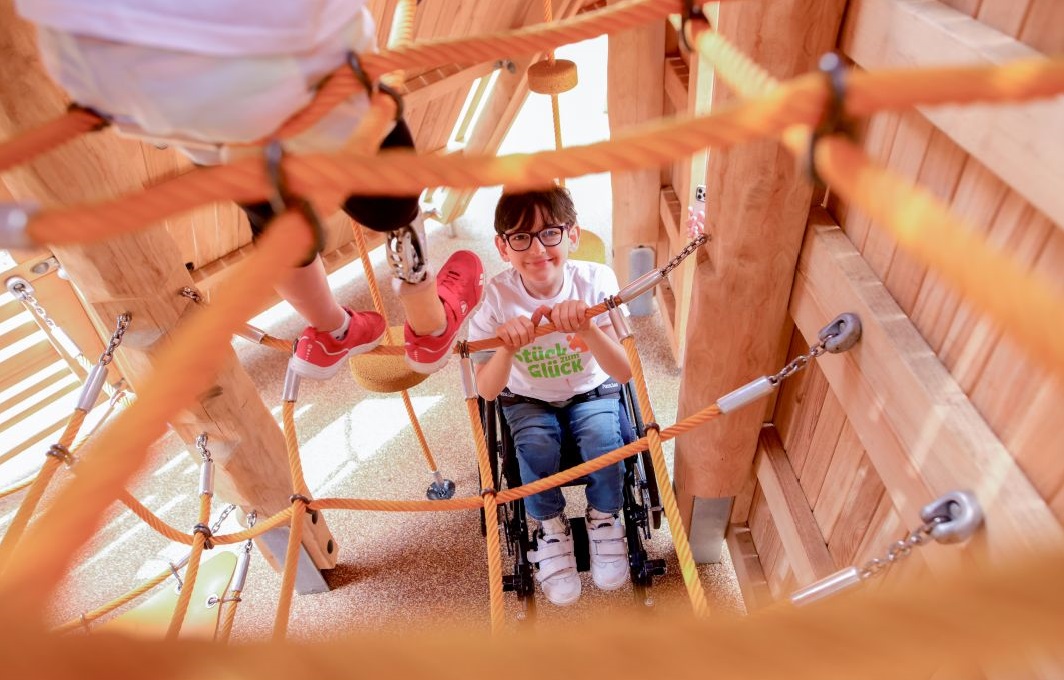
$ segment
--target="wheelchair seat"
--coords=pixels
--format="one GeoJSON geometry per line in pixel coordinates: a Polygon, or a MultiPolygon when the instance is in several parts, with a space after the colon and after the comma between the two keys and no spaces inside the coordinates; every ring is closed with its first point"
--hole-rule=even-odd
{"type": "MultiPolygon", "coordinates": [[[[665,574],[664,560],[649,560],[643,544],[660,525],[662,511],[658,496],[658,489],[649,452],[643,450],[624,460],[623,511],[629,557],[630,576],[636,601],[649,602],[649,591],[654,577],[665,574]]],[[[521,601],[526,617],[534,612],[534,567],[526,558],[528,550],[534,548],[535,538],[530,530],[522,498],[499,507],[500,525],[504,531],[508,554],[514,558],[513,574],[504,577],[504,590],[515,592],[521,601]]],[[[481,417],[488,444],[494,488],[514,488],[522,485],[515,447],[500,402],[479,400],[481,417]]],[[[622,386],[619,397],[599,397],[621,399],[619,413],[622,439],[627,444],[644,435],[643,426],[634,389],[630,383],[622,386]]],[[[584,516],[569,518],[573,535],[578,571],[585,571],[591,568],[584,516]]],[[[560,470],[565,470],[583,462],[573,436],[565,430],[562,441],[560,470]]],[[[587,484],[587,477],[579,477],[563,486],[587,484]]],[[[487,532],[482,514],[481,530],[487,532]]]]}

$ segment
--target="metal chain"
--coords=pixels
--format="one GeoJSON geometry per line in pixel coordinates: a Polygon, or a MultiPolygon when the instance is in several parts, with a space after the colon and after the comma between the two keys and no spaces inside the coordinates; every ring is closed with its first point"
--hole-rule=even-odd
{"type": "Polygon", "coordinates": [[[787,364],[776,374],[767,378],[774,385],[778,385],[785,379],[805,368],[811,360],[816,358],[827,352],[826,343],[835,335],[830,335],[815,345],[811,346],[806,354],[799,355],[793,359],[787,364]]]}
{"type": "Polygon", "coordinates": [[[921,546],[932,540],[932,530],[939,524],[945,522],[949,518],[942,516],[936,516],[908,534],[905,538],[900,539],[891,544],[885,558],[874,558],[865,563],[860,570],[860,580],[866,580],[877,575],[895,563],[909,556],[913,548],[921,546]]]}
{"type": "Polygon", "coordinates": [[[34,311],[44,322],[49,328],[54,329],[58,328],[57,324],[53,320],[45,309],[25,285],[21,283],[17,283],[13,287],[14,292],[19,299],[32,307],[34,311]]]}
{"type": "MultiPolygon", "coordinates": [[[[246,515],[249,530],[250,529],[254,528],[257,520],[257,512],[253,510],[246,515]]],[[[251,538],[248,538],[244,546],[244,552],[250,554],[253,548],[253,543],[251,538]]]]}
{"type": "Polygon", "coordinates": [[[666,276],[682,262],[682,261],[708,240],[707,234],[702,233],[689,243],[661,269],[661,275],[666,276]]]}
{"type": "Polygon", "coordinates": [[[131,317],[131,313],[125,312],[117,316],[116,328],[109,342],[107,347],[101,356],[98,363],[105,366],[112,362],[114,351],[120,346],[125,333],[130,325],[131,317]]]}
{"type": "Polygon", "coordinates": [[[198,435],[195,444],[201,455],[202,459],[206,462],[212,460],[210,452],[207,447],[208,436],[205,432],[198,435]]]}
{"type": "Polygon", "coordinates": [[[228,504],[223,510],[215,522],[211,525],[210,529],[212,535],[216,534],[219,530],[221,525],[225,520],[237,507],[235,504],[228,504]]]}

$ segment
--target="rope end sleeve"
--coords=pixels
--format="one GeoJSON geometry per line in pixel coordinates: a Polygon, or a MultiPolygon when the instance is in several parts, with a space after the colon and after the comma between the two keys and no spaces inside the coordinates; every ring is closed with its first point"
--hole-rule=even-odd
{"type": "Polygon", "coordinates": [[[31,218],[39,209],[37,205],[29,203],[0,203],[0,248],[7,249],[28,249],[38,247],[37,243],[29,236],[28,229],[31,218]]]}

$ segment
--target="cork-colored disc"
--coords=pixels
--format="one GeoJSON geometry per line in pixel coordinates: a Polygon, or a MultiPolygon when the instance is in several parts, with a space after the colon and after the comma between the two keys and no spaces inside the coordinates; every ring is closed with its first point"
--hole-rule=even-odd
{"type": "MultiPolygon", "coordinates": [[[[350,368],[353,377],[361,386],[370,391],[381,393],[392,393],[412,388],[429,377],[413,370],[407,365],[404,354],[387,355],[368,353],[354,356],[350,360],[350,368]]],[[[382,345],[403,345],[404,326],[391,326],[390,339],[386,337],[382,345]]]]}
{"type": "Polygon", "coordinates": [[[572,61],[559,59],[552,62],[546,60],[538,62],[530,66],[527,71],[529,90],[541,94],[554,95],[569,91],[576,87],[578,80],[576,64],[572,61]]]}

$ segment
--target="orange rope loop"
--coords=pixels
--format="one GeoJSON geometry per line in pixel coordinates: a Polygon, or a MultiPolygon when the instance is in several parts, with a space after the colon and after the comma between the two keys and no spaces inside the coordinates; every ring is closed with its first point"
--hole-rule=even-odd
{"type": "MultiPolygon", "coordinates": [[[[285,158],[285,168],[291,191],[301,196],[361,193],[397,196],[416,194],[426,186],[465,188],[502,184],[517,190],[549,186],[555,177],[571,177],[610,170],[624,171],[657,166],[706,148],[722,148],[759,138],[778,135],[793,124],[814,125],[821,119],[828,96],[828,86],[818,74],[808,74],[783,84],[762,97],[735,103],[707,116],[648,124],[617,136],[611,141],[528,155],[495,156],[483,155],[420,156],[400,151],[382,153],[373,158],[348,154],[333,155],[315,154],[285,158]]],[[[155,185],[139,193],[104,203],[41,211],[28,224],[28,234],[34,242],[59,244],[82,243],[136,230],[174,214],[213,201],[256,202],[270,197],[270,184],[259,159],[247,158],[226,166],[202,168],[155,185]]],[[[1005,66],[853,73],[848,82],[846,113],[852,116],[922,104],[966,103],[976,101],[1019,101],[1064,93],[1064,58],[1023,61],[1005,66]],[[880,90],[891,86],[890,97],[880,90]]]]}
{"type": "Polygon", "coordinates": [[[80,107],[72,107],[66,114],[23,132],[18,136],[0,144],[0,172],[6,171],[68,142],[85,133],[101,129],[107,122],[96,113],[88,109],[80,107]]]}

